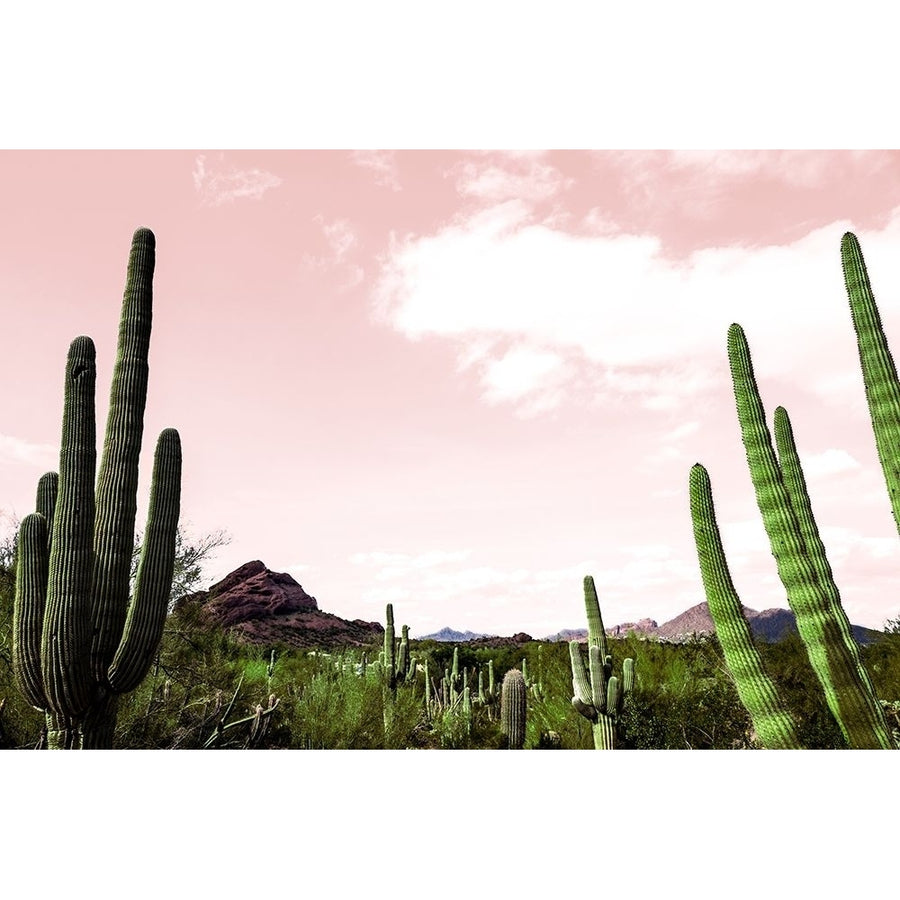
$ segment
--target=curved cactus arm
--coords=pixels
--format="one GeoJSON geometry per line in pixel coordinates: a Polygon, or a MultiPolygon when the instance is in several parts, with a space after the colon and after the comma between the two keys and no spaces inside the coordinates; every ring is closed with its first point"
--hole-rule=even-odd
{"type": "Polygon", "coordinates": [[[119,328],[117,356],[113,372],[108,418],[96,489],[95,566],[92,586],[94,631],[91,654],[93,675],[102,685],[120,642],[127,612],[137,502],[138,472],[148,380],[148,354],[152,321],[152,281],[155,264],[155,237],[149,229],[140,228],[133,234],[119,328]]]}
{"type": "Polygon", "coordinates": [[[13,615],[12,663],[16,683],[32,707],[43,710],[47,708],[40,657],[49,560],[47,521],[41,513],[33,513],[23,518],[19,530],[15,596],[13,615]]]}
{"type": "Polygon", "coordinates": [[[893,744],[880,709],[843,644],[829,639],[823,629],[833,616],[832,603],[829,598],[833,585],[826,590],[819,582],[822,567],[813,563],[773,448],[744,333],[739,325],[731,325],[728,335],[728,352],[741,431],[758,504],[776,564],[813,667],[825,691],[828,704],[850,745],[859,748],[892,748],[893,744]]]}
{"type": "Polygon", "coordinates": [[[137,574],[134,598],[128,609],[123,635],[108,674],[109,685],[115,693],[126,693],[137,687],[148,671],[161,638],[169,603],[174,565],[175,545],[180,506],[182,455],[179,433],[174,429],[166,429],[160,434],[155,453],[148,518],[143,548],[137,574]]]}
{"type": "Polygon", "coordinates": [[[96,373],[94,344],[89,337],[82,336],[73,341],[69,350],[66,369],[58,494],[51,539],[47,596],[45,608],[41,650],[44,688],[49,709],[63,717],[76,718],[86,710],[91,700],[93,685],[90,674],[91,616],[91,578],[93,561],[94,485],[96,462],[94,399],[96,373]]]}
{"type": "Polygon", "coordinates": [[[694,535],[707,602],[724,656],[742,703],[750,715],[760,741],[768,749],[798,749],[802,747],[793,718],[783,703],[774,684],[766,672],[732,581],[717,524],[709,476],[703,465],[697,464],[691,470],[689,484],[694,535]]]}
{"type": "Polygon", "coordinates": [[[855,235],[849,232],[842,237],[841,254],[845,283],[848,294],[867,400],[879,458],[889,493],[895,523],[900,531],[900,456],[897,449],[900,445],[900,386],[894,361],[887,342],[859,243],[855,235]]]}

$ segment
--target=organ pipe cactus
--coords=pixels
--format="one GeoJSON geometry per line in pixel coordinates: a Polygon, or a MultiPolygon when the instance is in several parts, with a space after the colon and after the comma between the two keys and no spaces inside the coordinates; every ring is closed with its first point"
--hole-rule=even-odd
{"type": "Polygon", "coordinates": [[[749,349],[743,330],[735,323],[728,331],[728,352],[739,422],[755,493],[777,568],[811,663],[822,686],[829,707],[851,748],[893,748],[893,742],[870,680],[863,664],[817,529],[787,413],[782,407],[775,411],[776,456],[753,370],[749,349]]]}
{"type": "Polygon", "coordinates": [[[843,235],[841,246],[842,265],[864,382],[865,391],[879,458],[887,486],[896,525],[900,531],[900,423],[900,383],[883,328],[858,240],[851,232],[843,235]]]}
{"type": "Polygon", "coordinates": [[[801,746],[793,717],[782,701],[775,685],[766,672],[731,578],[716,519],[709,477],[705,468],[697,463],[690,472],[690,499],[695,539],[706,597],[727,665],[733,676],[740,699],[750,715],[760,742],[769,749],[795,749],[801,746]]]}
{"type": "Polygon", "coordinates": [[[593,578],[587,575],[584,579],[584,593],[588,627],[588,666],[585,665],[579,641],[569,641],[574,695],[571,702],[576,710],[591,721],[595,749],[616,749],[616,726],[626,693],[630,693],[634,684],[633,659],[624,660],[622,683],[612,672],[612,658],[608,651],[607,641],[593,578]]]}
{"type": "Polygon", "coordinates": [[[155,238],[148,229],[137,229],[132,240],[103,451],[95,486],[95,350],[91,338],[81,336],[72,342],[67,359],[59,475],[46,474],[39,483],[36,512],[24,518],[21,527],[14,619],[13,663],[16,680],[30,703],[45,712],[50,748],[100,748],[111,747],[119,697],[135,688],[145,677],[161,638],[171,588],[180,500],[181,450],[178,432],[167,428],[159,437],[155,451],[147,526],[133,596],[129,596],[139,463],[148,375],[147,359],[152,319],[152,278],[155,265],[155,238]]]}
{"type": "Polygon", "coordinates": [[[512,669],[505,674],[501,688],[501,715],[500,719],[501,731],[506,736],[509,749],[523,749],[525,738],[527,707],[526,700],[526,686],[522,672],[517,669],[512,669]]]}

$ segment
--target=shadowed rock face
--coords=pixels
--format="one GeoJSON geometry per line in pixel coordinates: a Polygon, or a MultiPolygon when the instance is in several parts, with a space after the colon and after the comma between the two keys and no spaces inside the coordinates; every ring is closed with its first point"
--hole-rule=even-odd
{"type": "Polygon", "coordinates": [[[205,591],[182,598],[179,603],[199,606],[204,620],[228,629],[234,635],[247,642],[263,644],[280,643],[300,647],[332,645],[361,645],[380,640],[383,635],[383,625],[357,620],[349,621],[318,609],[317,600],[305,592],[300,584],[288,574],[270,571],[261,561],[255,560],[244,564],[205,591]]]}
{"type": "Polygon", "coordinates": [[[209,588],[205,605],[207,614],[219,624],[226,627],[251,620],[268,618],[318,608],[316,599],[306,593],[298,582],[288,574],[270,571],[261,561],[256,560],[243,565],[209,588]]]}

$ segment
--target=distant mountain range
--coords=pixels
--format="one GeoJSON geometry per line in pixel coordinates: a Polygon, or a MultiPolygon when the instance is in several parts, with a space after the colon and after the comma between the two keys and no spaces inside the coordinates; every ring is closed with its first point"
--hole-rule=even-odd
{"type": "MultiPolygon", "coordinates": [[[[318,609],[318,603],[289,574],[272,572],[261,561],[255,560],[245,564],[208,589],[179,599],[177,607],[196,606],[202,620],[225,628],[242,641],[259,644],[284,644],[297,647],[324,646],[370,645],[383,639],[384,628],[381,623],[345,619],[318,609]]],[[[634,633],[647,638],[670,642],[683,642],[695,635],[712,634],[715,630],[707,602],[692,607],[662,625],[648,618],[607,628],[607,634],[613,637],[634,633]]],[[[795,616],[787,609],[769,609],[760,612],[743,607],[754,636],[761,641],[775,642],[796,630],[795,616]]],[[[520,632],[508,637],[499,637],[445,627],[436,632],[416,639],[469,644],[476,647],[513,646],[533,640],[530,635],[520,632]]],[[[587,628],[563,630],[542,639],[546,641],[587,640],[587,628]]],[[[870,643],[881,636],[883,632],[853,625],[854,638],[861,644],[870,643]]]]}
{"type": "MultiPolygon", "coordinates": [[[[666,623],[659,625],[652,619],[643,619],[635,623],[625,623],[606,629],[608,636],[623,636],[631,632],[650,638],[670,642],[683,642],[695,635],[711,634],[716,631],[707,603],[703,602],[690,608],[666,623]]],[[[744,606],[743,610],[755,638],[767,642],[776,642],[797,630],[795,616],[790,610],[775,608],[759,611],[744,606]]],[[[852,633],[859,644],[869,643],[881,636],[882,632],[852,624],[852,633]]],[[[550,641],[587,640],[587,629],[569,629],[544,639],[550,641]]]]}
{"type": "MultiPolygon", "coordinates": [[[[660,625],[653,619],[645,618],[638,621],[621,624],[605,629],[610,637],[619,637],[633,632],[642,637],[673,643],[683,642],[697,635],[713,634],[715,627],[706,601],[690,608],[664,624],[660,625]]],[[[790,610],[775,608],[758,611],[743,606],[745,615],[756,638],[766,642],[776,642],[797,631],[795,616],[790,610]]],[[[467,631],[456,631],[448,626],[434,633],[418,639],[459,643],[473,641],[488,640],[488,636],[467,631]]],[[[587,628],[575,629],[565,629],[541,639],[547,641],[587,640],[587,628]]],[[[855,640],[861,644],[870,643],[883,633],[878,631],[853,624],[852,629],[855,640]]]]}
{"type": "Polygon", "coordinates": [[[486,635],[468,631],[460,632],[449,627],[445,627],[434,633],[416,638],[418,640],[431,640],[441,642],[451,642],[456,643],[465,642],[485,637],[486,635]]]}

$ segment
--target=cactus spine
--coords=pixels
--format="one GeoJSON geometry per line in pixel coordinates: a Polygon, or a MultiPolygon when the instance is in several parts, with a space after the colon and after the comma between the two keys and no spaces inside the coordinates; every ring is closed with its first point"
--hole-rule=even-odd
{"type": "Polygon", "coordinates": [[[520,749],[524,748],[527,709],[526,704],[526,687],[522,672],[517,669],[512,669],[505,674],[501,688],[501,732],[507,736],[508,749],[520,749]]]}
{"type": "Polygon", "coordinates": [[[569,641],[574,695],[571,702],[576,710],[591,721],[595,749],[616,749],[616,726],[626,693],[630,693],[633,687],[633,659],[626,659],[623,665],[623,682],[620,686],[618,677],[612,674],[612,657],[608,653],[608,647],[596,590],[592,576],[585,576],[584,581],[584,592],[586,612],[588,623],[588,668],[585,667],[579,641],[569,641]]]}
{"type": "Polygon", "coordinates": [[[14,630],[14,663],[17,681],[30,702],[47,715],[49,747],[111,747],[119,695],[133,690],[147,673],[161,636],[171,587],[180,496],[181,450],[177,431],[164,429],[156,445],[147,528],[133,598],[129,600],[139,458],[147,387],[147,361],[152,315],[152,279],[155,262],[155,238],[148,229],[137,229],[132,242],[102,459],[95,494],[96,440],[94,407],[95,351],[90,337],[75,338],[67,358],[59,479],[48,473],[39,482],[36,512],[23,519],[14,630]]]}

